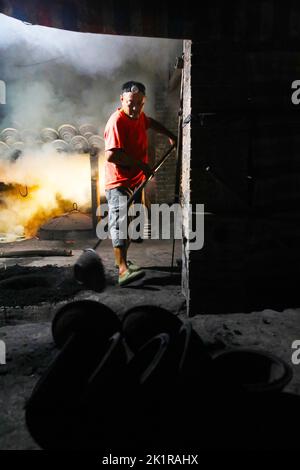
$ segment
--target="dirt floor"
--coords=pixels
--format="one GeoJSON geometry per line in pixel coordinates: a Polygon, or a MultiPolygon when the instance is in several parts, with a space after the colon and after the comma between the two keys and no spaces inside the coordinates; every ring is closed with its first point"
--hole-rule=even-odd
{"type": "MultiPolygon", "coordinates": [[[[127,309],[138,304],[148,304],[157,305],[167,308],[182,320],[187,321],[185,300],[181,292],[181,278],[178,266],[171,270],[172,245],[169,241],[147,240],[140,244],[133,244],[130,249],[130,258],[145,269],[146,277],[125,288],[118,288],[117,283],[117,272],[114,266],[110,241],[103,241],[97,250],[104,264],[107,281],[106,289],[99,293],[85,289],[73,279],[73,266],[85,247],[92,246],[94,240],[66,243],[62,241],[41,241],[33,239],[18,243],[18,249],[30,249],[48,247],[71,248],[74,256],[58,257],[45,257],[1,258],[0,265],[0,340],[4,341],[6,346],[6,364],[0,365],[0,450],[39,450],[39,446],[31,437],[25,425],[24,406],[35,384],[57,353],[51,333],[51,321],[57,309],[72,299],[94,299],[112,308],[121,319],[127,309]]],[[[292,366],[294,376],[284,391],[300,395],[300,365],[293,365],[291,361],[293,341],[300,340],[300,308],[281,311],[267,310],[252,313],[196,315],[188,320],[202,339],[212,356],[227,348],[244,346],[267,351],[275,354],[292,366]]],[[[175,259],[181,257],[181,245],[176,241],[175,259]]],[[[195,395],[192,400],[196,410],[203,405],[195,395]]],[[[16,244],[7,244],[1,250],[16,249],[16,244]]]]}

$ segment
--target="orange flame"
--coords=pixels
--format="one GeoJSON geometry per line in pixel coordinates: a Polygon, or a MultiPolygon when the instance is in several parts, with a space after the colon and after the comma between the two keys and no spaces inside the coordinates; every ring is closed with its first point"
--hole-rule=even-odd
{"type": "MultiPolygon", "coordinates": [[[[79,210],[83,212],[91,209],[91,183],[90,162],[88,154],[65,154],[53,152],[49,151],[25,153],[15,162],[0,159],[0,180],[7,185],[6,190],[0,194],[0,233],[10,234],[11,241],[24,233],[26,237],[33,237],[41,225],[51,218],[72,210],[73,202],[77,204],[79,210]]],[[[103,191],[103,159],[99,158],[100,187],[103,191]]]]}

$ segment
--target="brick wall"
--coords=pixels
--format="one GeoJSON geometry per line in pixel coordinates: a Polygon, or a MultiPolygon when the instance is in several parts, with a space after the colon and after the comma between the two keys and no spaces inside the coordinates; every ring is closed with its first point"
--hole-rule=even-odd
{"type": "MultiPolygon", "coordinates": [[[[169,76],[174,71],[171,69],[166,75],[165,81],[158,86],[155,92],[155,118],[176,135],[177,135],[178,119],[180,85],[179,81],[174,89],[170,89],[169,83],[169,76]]],[[[151,202],[160,204],[164,203],[171,204],[174,202],[175,194],[176,160],[176,152],[173,152],[159,170],[154,178],[147,187],[147,194],[151,202]]],[[[150,131],[149,148],[150,163],[153,164],[159,160],[169,148],[170,144],[167,137],[150,131]]]]}

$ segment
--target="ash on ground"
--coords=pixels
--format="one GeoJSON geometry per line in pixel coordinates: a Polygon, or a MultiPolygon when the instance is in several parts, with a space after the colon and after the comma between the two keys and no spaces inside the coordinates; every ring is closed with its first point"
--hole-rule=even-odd
{"type": "MultiPolygon", "coordinates": [[[[72,266],[60,267],[50,265],[39,267],[27,267],[16,265],[0,270],[0,294],[2,306],[20,306],[35,305],[44,302],[48,302],[55,303],[72,297],[80,291],[85,289],[83,285],[79,284],[74,277],[74,271],[72,266]]],[[[106,275],[106,283],[112,284],[110,277],[106,275]]]]}

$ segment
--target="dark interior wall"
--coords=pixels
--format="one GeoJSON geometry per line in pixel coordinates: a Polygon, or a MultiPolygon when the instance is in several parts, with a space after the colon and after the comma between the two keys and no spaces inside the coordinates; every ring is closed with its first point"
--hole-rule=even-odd
{"type": "Polygon", "coordinates": [[[191,39],[191,56],[189,60],[191,87],[191,96],[185,95],[184,116],[185,126],[183,132],[184,145],[183,154],[190,159],[183,168],[183,203],[205,203],[205,220],[205,242],[202,250],[190,251],[184,239],[184,291],[188,299],[189,313],[247,311],[269,307],[280,308],[298,305],[297,282],[299,261],[298,236],[300,225],[298,211],[300,192],[298,147],[299,135],[299,108],[291,102],[291,83],[300,77],[300,4],[295,0],[246,0],[194,2],[187,1],[177,7],[174,2],[152,2],[147,4],[134,0],[128,2],[114,1],[99,2],[93,7],[86,1],[62,1],[44,2],[14,0],[1,2],[0,10],[29,22],[66,29],[103,33],[191,39]]]}
{"type": "Polygon", "coordinates": [[[190,272],[190,314],[261,310],[265,308],[280,309],[300,305],[298,282],[300,254],[299,247],[299,229],[300,165],[298,148],[300,125],[299,108],[292,103],[292,82],[299,78],[300,42],[300,24],[294,19],[299,17],[299,6],[294,2],[267,1],[261,2],[226,2],[226,8],[218,7],[212,15],[213,7],[207,9],[207,20],[192,43],[191,152],[191,203],[203,202],[208,213],[205,217],[205,242],[202,250],[189,252],[190,272]]]}

